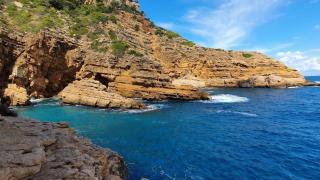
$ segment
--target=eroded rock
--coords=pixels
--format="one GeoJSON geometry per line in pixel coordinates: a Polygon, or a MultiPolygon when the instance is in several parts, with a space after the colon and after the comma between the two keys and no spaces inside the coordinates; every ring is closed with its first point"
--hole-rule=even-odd
{"type": "Polygon", "coordinates": [[[82,180],[97,179],[101,180],[106,179],[128,179],[128,175],[127,168],[122,158],[111,150],[98,148],[86,139],[76,136],[74,130],[70,129],[68,125],[63,123],[57,124],[38,122],[39,121],[14,118],[0,117],[0,180],[23,179],[77,179],[82,180]]]}
{"type": "Polygon", "coordinates": [[[108,92],[108,88],[105,85],[98,81],[93,79],[83,79],[79,81],[75,81],[67,86],[63,91],[59,93],[59,97],[61,98],[64,103],[71,104],[76,104],[87,105],[102,108],[113,108],[134,109],[141,109],[145,107],[141,102],[136,101],[132,99],[126,98],[116,93],[112,92],[108,92]]]}

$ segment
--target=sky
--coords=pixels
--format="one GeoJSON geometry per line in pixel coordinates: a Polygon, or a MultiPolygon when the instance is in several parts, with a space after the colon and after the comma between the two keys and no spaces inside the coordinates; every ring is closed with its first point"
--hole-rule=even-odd
{"type": "Polygon", "coordinates": [[[195,42],[200,45],[212,48],[220,48],[236,50],[245,50],[262,52],[274,58],[283,62],[289,66],[298,70],[306,76],[316,75],[320,75],[320,0],[139,0],[141,7],[145,14],[159,26],[177,32],[184,37],[195,42]]]}

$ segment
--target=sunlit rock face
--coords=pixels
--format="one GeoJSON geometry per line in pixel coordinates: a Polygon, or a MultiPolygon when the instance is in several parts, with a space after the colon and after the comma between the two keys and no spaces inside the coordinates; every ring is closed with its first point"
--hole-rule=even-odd
{"type": "MultiPolygon", "coordinates": [[[[209,99],[208,95],[199,89],[206,87],[241,87],[245,88],[260,87],[277,87],[282,88],[307,84],[304,77],[297,71],[263,54],[255,52],[231,51],[201,47],[185,39],[173,32],[157,27],[138,10],[139,5],[135,0],[115,1],[107,0],[102,3],[92,0],[83,1],[86,5],[81,4],[79,19],[63,13],[61,9],[57,10],[57,18],[61,18],[61,27],[44,29],[40,32],[18,33],[18,24],[10,25],[17,31],[1,31],[0,35],[0,85],[3,93],[11,97],[15,105],[22,105],[27,104],[30,98],[50,97],[59,95],[65,103],[76,104],[81,104],[106,108],[145,108],[137,99],[154,100],[164,100],[169,99],[190,100],[209,99]],[[78,36],[70,26],[80,23],[81,19],[85,19],[81,26],[84,30],[78,36]],[[98,100],[95,94],[100,94],[103,98],[98,100]]],[[[17,9],[28,8],[27,4],[23,4],[17,9]]]]}

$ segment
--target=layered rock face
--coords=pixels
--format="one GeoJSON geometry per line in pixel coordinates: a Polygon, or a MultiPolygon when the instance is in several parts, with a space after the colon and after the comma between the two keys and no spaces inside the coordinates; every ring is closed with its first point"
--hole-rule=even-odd
{"type": "Polygon", "coordinates": [[[12,69],[14,65],[16,59],[18,55],[21,51],[21,44],[19,44],[18,40],[13,36],[9,38],[9,36],[8,38],[9,33],[3,30],[0,30],[0,95],[4,94],[4,90],[9,82],[9,77],[12,72],[12,69]]]}
{"type": "Polygon", "coordinates": [[[74,130],[70,129],[67,124],[59,123],[58,124],[44,123],[32,120],[27,120],[15,118],[10,118],[0,117],[0,180],[23,179],[100,179],[98,180],[107,179],[128,179],[128,175],[127,168],[122,158],[115,153],[107,149],[102,149],[97,147],[87,140],[79,137],[75,135],[74,130]]]}
{"type": "MultiPolygon", "coordinates": [[[[1,59],[0,68],[6,63],[6,71],[2,70],[5,75],[2,81],[3,92],[12,98],[15,105],[25,105],[30,98],[50,97],[58,94],[65,103],[89,105],[106,108],[141,108],[145,107],[134,99],[155,100],[176,99],[189,100],[208,99],[208,95],[200,91],[199,88],[206,87],[241,87],[245,88],[258,87],[284,87],[305,85],[306,81],[300,73],[271,58],[256,52],[227,51],[219,49],[211,49],[198,46],[174,33],[155,26],[134,6],[138,6],[137,2],[129,0],[119,1],[117,6],[110,8],[114,2],[105,0],[103,5],[110,7],[102,12],[114,11],[111,15],[100,13],[98,17],[97,12],[91,18],[99,18],[93,27],[85,27],[85,33],[76,38],[70,34],[70,26],[81,21],[66,15],[61,18],[65,23],[62,29],[45,30],[39,33],[24,33],[15,39],[4,33],[0,36],[0,55],[1,59]],[[3,50],[6,46],[5,42],[14,42],[11,48],[3,50]],[[8,61],[6,54],[14,54],[8,61]],[[71,24],[66,23],[72,20],[77,22],[71,24]]],[[[83,1],[85,7],[94,7],[102,9],[101,4],[96,1],[83,1]]],[[[24,5],[20,8],[28,7],[24,5]]]]}
{"type": "Polygon", "coordinates": [[[107,87],[98,81],[90,79],[83,79],[79,81],[74,81],[73,83],[68,85],[63,91],[59,93],[59,97],[66,103],[71,104],[75,104],[88,105],[101,108],[112,108],[133,109],[139,109],[144,108],[143,104],[132,99],[126,98],[122,96],[117,93],[112,92],[108,92],[107,87]]]}
{"type": "Polygon", "coordinates": [[[24,48],[22,52],[16,59],[10,75],[9,77],[10,83],[4,95],[12,97],[13,102],[18,102],[13,105],[24,105],[30,97],[38,98],[49,97],[58,93],[67,85],[75,79],[76,72],[80,69],[82,63],[81,60],[74,56],[73,52],[76,47],[73,43],[62,37],[53,36],[49,32],[45,33],[24,35],[20,43],[24,45],[24,48]],[[14,93],[14,91],[19,92],[25,91],[27,93],[14,93]]]}

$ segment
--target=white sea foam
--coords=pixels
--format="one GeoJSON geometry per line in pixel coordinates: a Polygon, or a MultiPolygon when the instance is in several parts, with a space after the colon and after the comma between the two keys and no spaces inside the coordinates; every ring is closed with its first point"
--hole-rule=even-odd
{"type": "Polygon", "coordinates": [[[165,108],[169,107],[168,105],[162,104],[155,104],[151,105],[148,105],[146,109],[132,110],[128,110],[122,112],[126,113],[143,113],[148,112],[155,111],[165,108]]]}
{"type": "Polygon", "coordinates": [[[201,102],[206,103],[240,103],[247,102],[250,100],[246,97],[244,97],[228,94],[218,94],[220,95],[216,95],[210,96],[210,100],[205,101],[201,101],[201,102]]]}
{"type": "Polygon", "coordinates": [[[40,99],[31,98],[30,101],[32,103],[39,103],[47,99],[45,98],[38,98],[40,99]]]}
{"type": "Polygon", "coordinates": [[[287,87],[290,89],[294,89],[301,88],[301,86],[295,86],[291,87],[287,87]]]}
{"type": "Polygon", "coordinates": [[[236,111],[222,110],[218,110],[215,112],[220,113],[224,113],[239,114],[245,116],[254,117],[258,117],[258,115],[253,113],[243,112],[236,111]]]}

